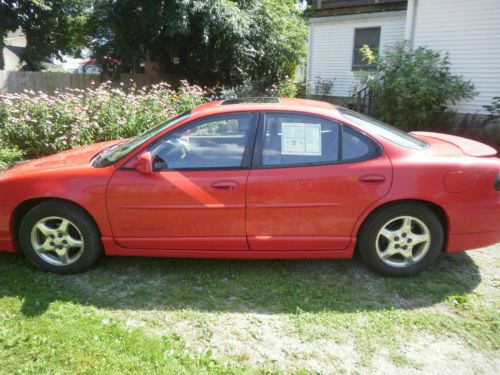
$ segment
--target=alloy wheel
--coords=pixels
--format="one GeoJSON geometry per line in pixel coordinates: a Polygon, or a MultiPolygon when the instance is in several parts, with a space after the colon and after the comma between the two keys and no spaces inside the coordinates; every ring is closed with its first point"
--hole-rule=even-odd
{"type": "Polygon", "coordinates": [[[429,228],[424,222],[417,218],[412,216],[401,216],[392,219],[385,223],[378,232],[376,239],[376,251],[381,260],[388,265],[394,267],[407,267],[420,261],[428,253],[431,243],[431,236],[429,228]]]}
{"type": "Polygon", "coordinates": [[[52,216],[39,220],[33,227],[31,233],[31,244],[35,252],[41,259],[50,264],[58,266],[66,266],[74,263],[80,258],[84,250],[84,240],[81,232],[75,224],[69,220],[62,217],[52,216]]]}

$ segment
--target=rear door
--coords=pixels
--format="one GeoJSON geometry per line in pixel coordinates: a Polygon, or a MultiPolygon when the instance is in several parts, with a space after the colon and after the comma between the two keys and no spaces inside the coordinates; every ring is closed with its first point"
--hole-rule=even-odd
{"type": "Polygon", "coordinates": [[[247,190],[247,231],[250,248],[254,250],[339,250],[348,247],[355,222],[365,209],[388,192],[391,184],[392,166],[378,144],[357,130],[328,119],[309,115],[279,112],[265,114],[258,134],[253,167],[248,177],[247,190]]]}

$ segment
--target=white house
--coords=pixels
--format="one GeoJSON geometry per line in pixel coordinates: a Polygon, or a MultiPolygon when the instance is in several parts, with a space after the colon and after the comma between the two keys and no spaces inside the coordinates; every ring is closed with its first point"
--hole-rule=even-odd
{"type": "Polygon", "coordinates": [[[89,58],[79,58],[65,57],[65,61],[61,64],[66,70],[71,72],[83,74],[102,74],[102,69],[95,59],[89,58]]]}
{"type": "Polygon", "coordinates": [[[388,45],[407,39],[412,47],[423,46],[449,54],[452,72],[472,81],[478,94],[470,101],[458,103],[455,109],[460,113],[487,113],[483,106],[491,104],[493,96],[500,96],[500,0],[326,0],[315,0],[314,5],[315,17],[310,19],[309,53],[307,77],[308,84],[313,85],[316,80],[332,80],[334,85],[329,95],[338,100],[350,96],[356,85],[356,71],[366,68],[366,62],[361,60],[358,49],[365,44],[383,53],[388,45]]]}

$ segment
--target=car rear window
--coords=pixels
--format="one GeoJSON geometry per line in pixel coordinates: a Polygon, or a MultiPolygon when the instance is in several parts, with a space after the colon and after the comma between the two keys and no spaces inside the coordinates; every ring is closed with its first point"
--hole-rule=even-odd
{"type": "Polygon", "coordinates": [[[359,113],[342,107],[336,107],[342,116],[347,119],[360,126],[360,128],[376,134],[392,142],[404,147],[415,149],[424,149],[428,147],[427,143],[401,130],[382,122],[365,115],[359,113]]]}

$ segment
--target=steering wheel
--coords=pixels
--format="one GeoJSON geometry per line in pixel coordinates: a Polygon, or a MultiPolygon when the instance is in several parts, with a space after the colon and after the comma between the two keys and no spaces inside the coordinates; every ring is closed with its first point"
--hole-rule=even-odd
{"type": "Polygon", "coordinates": [[[180,138],[172,138],[161,144],[153,153],[154,169],[166,169],[170,161],[170,165],[177,165],[179,162],[187,157],[190,150],[190,145],[187,141],[180,138]]]}

